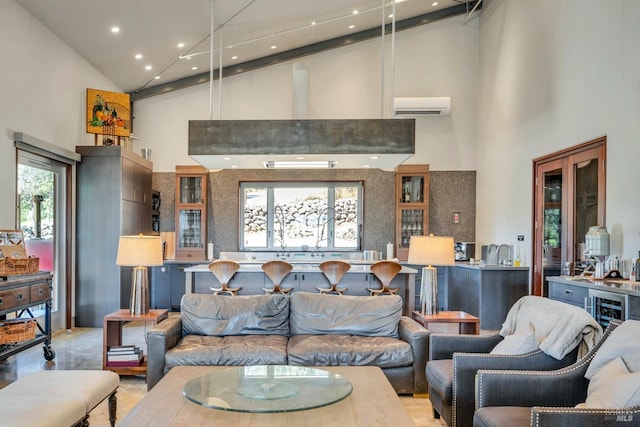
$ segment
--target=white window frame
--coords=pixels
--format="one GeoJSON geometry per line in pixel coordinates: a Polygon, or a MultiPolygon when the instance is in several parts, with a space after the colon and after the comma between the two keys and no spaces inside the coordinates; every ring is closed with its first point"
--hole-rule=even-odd
{"type": "MultiPolygon", "coordinates": [[[[335,247],[333,216],[327,225],[326,236],[326,246],[322,246],[321,251],[328,251],[336,250],[345,251],[362,251],[363,198],[364,186],[362,181],[311,181],[299,182],[277,181],[242,181],[240,187],[239,200],[240,204],[239,215],[239,247],[241,251],[276,251],[282,249],[276,238],[274,222],[274,188],[311,188],[326,187],[328,191],[327,202],[330,208],[335,208],[335,189],[341,187],[357,187],[357,230],[356,245],[352,247],[335,247]],[[246,188],[267,188],[267,246],[245,246],[244,230],[245,192],[246,188]]],[[[287,250],[301,250],[303,248],[287,246],[287,250]]],[[[316,247],[309,247],[308,250],[316,250],[316,247]]]]}

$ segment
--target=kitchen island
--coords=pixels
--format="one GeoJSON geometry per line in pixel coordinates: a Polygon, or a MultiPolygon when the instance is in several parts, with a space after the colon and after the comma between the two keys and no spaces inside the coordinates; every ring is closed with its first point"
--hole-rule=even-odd
{"type": "MultiPolygon", "coordinates": [[[[316,287],[330,287],[329,282],[319,268],[320,261],[294,261],[292,270],[282,282],[280,287],[287,288],[293,288],[292,292],[298,291],[313,292],[318,292],[316,287]]],[[[229,287],[243,287],[238,295],[264,294],[263,288],[270,288],[274,285],[265,275],[259,262],[240,262],[240,267],[229,283],[229,287]]],[[[380,288],[381,284],[374,276],[370,268],[372,261],[350,260],[351,268],[345,275],[340,283],[340,287],[349,288],[345,295],[370,295],[366,288],[380,288]]],[[[219,287],[219,282],[209,270],[207,264],[198,264],[184,269],[185,275],[185,293],[211,293],[210,287],[219,287]]],[[[399,288],[398,294],[403,298],[404,303],[403,314],[409,316],[415,308],[415,276],[417,270],[404,266],[391,283],[391,288],[399,288]]]]}
{"type": "Polygon", "coordinates": [[[522,267],[495,265],[471,265],[465,262],[457,262],[454,267],[450,267],[447,284],[448,300],[448,310],[456,310],[463,311],[480,318],[480,329],[499,330],[503,323],[509,310],[518,299],[529,294],[529,267],[522,267]]]}

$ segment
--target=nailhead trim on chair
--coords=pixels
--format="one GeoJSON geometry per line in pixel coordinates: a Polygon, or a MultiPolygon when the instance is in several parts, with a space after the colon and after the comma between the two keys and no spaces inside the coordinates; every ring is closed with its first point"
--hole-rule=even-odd
{"type": "Polygon", "coordinates": [[[534,419],[534,413],[532,409],[531,414],[531,425],[538,427],[540,426],[539,415],[541,413],[560,413],[583,414],[595,413],[599,415],[607,415],[614,416],[623,415],[640,414],[640,408],[631,410],[631,408],[609,409],[580,409],[564,407],[537,407],[538,411],[534,419]]]}
{"type": "MultiPolygon", "coordinates": [[[[484,357],[496,358],[497,359],[501,358],[518,359],[526,357],[530,357],[536,354],[542,353],[542,350],[535,350],[530,352],[519,355],[490,354],[488,353],[454,353],[453,358],[453,371],[452,394],[452,424],[450,427],[457,427],[457,401],[456,394],[457,388],[456,384],[457,360],[456,355],[472,356],[480,354],[484,357]]],[[[477,402],[475,402],[475,407],[477,410],[477,402]]],[[[505,371],[498,371],[501,372],[507,372],[505,371]]],[[[514,371],[517,372],[522,372],[520,371],[514,371]]]]}

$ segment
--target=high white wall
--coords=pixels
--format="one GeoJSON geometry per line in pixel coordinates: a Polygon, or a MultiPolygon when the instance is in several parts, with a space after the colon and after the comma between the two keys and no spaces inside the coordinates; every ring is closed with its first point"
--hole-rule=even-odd
{"type": "Polygon", "coordinates": [[[606,224],[611,235],[611,252],[629,258],[638,254],[640,243],[640,58],[637,51],[640,44],[640,3],[636,0],[601,1],[597,0],[490,0],[485,2],[481,15],[479,85],[477,116],[477,239],[479,243],[515,243],[518,233],[526,236],[526,253],[530,263],[532,180],[532,159],[605,135],[607,139],[607,153],[606,224]]]}
{"type": "Polygon", "coordinates": [[[0,229],[11,229],[15,228],[16,174],[16,160],[13,139],[14,132],[22,132],[72,151],[77,145],[94,143],[92,137],[85,133],[85,100],[86,88],[93,87],[107,90],[122,91],[112,83],[34,18],[13,0],[1,0],[0,8],[0,89],[0,229]]]}
{"type": "MultiPolygon", "coordinates": [[[[473,20],[462,26],[464,17],[460,16],[396,33],[393,85],[390,53],[391,39],[386,40],[385,99],[385,113],[381,114],[382,94],[381,45],[380,38],[298,59],[309,69],[309,118],[372,118],[389,117],[392,92],[399,96],[452,96],[452,114],[447,117],[419,117],[416,122],[416,154],[405,163],[429,163],[432,170],[475,170],[475,116],[479,20],[473,20]]],[[[209,84],[203,84],[195,87],[138,101],[134,105],[134,132],[139,139],[136,148],[151,148],[155,172],[173,172],[176,165],[195,164],[187,154],[188,120],[209,118],[209,84]]],[[[293,61],[222,79],[222,119],[292,119],[293,74],[293,61]]],[[[214,86],[214,119],[220,118],[218,107],[218,81],[214,86]]]]}

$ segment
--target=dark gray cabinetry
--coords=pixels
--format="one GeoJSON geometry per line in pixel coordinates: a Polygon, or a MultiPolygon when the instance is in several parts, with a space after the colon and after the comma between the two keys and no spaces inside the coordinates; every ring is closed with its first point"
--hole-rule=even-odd
{"type": "Polygon", "coordinates": [[[628,317],[628,319],[635,320],[640,320],[640,297],[636,296],[629,296],[628,317]]]}
{"type": "Polygon", "coordinates": [[[450,267],[447,286],[449,310],[461,310],[480,318],[481,329],[500,330],[509,310],[518,299],[529,294],[528,269],[520,267],[482,267],[456,266],[450,267]]]}
{"type": "Polygon", "coordinates": [[[573,305],[578,307],[585,308],[587,307],[587,299],[589,295],[589,291],[588,288],[575,286],[568,284],[549,281],[548,296],[551,299],[556,300],[573,305]]]}
{"type": "Polygon", "coordinates": [[[131,268],[121,268],[115,264],[120,235],[151,234],[151,187],[152,163],[134,153],[119,146],[77,146],[76,150],[82,157],[77,169],[76,302],[76,325],[82,327],[102,327],[104,316],[121,308],[128,308],[131,282],[131,268]]]}
{"type": "Polygon", "coordinates": [[[181,299],[185,292],[185,284],[186,278],[184,269],[195,264],[179,263],[167,263],[159,267],[153,267],[151,270],[151,283],[150,287],[151,299],[151,308],[162,309],[167,309],[173,311],[179,311],[180,307],[181,299]]]}

